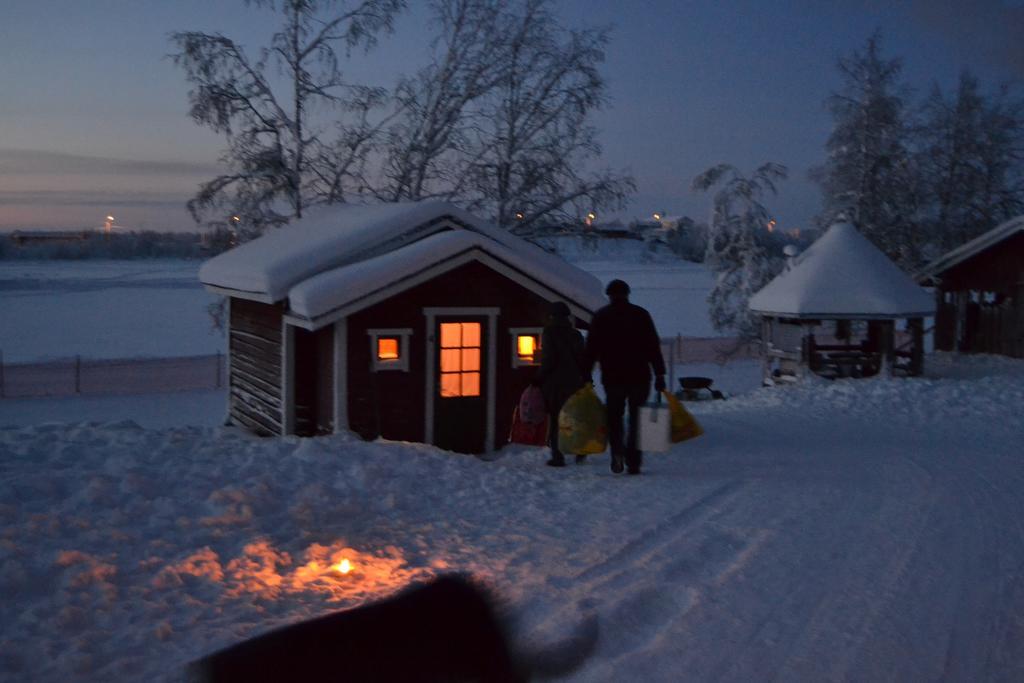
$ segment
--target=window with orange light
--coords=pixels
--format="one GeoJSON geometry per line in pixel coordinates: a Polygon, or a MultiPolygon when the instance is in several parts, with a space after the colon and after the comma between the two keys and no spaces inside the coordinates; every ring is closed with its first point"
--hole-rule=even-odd
{"type": "Polygon", "coordinates": [[[542,328],[512,328],[508,330],[512,337],[511,343],[512,351],[512,367],[533,366],[540,364],[542,328]]]}
{"type": "Polygon", "coordinates": [[[480,396],[481,390],[481,324],[473,322],[440,323],[440,395],[447,398],[480,396]]]}
{"type": "Polygon", "coordinates": [[[400,357],[400,340],[396,337],[379,337],[377,340],[377,357],[378,361],[397,361],[400,357]]]}
{"type": "Polygon", "coordinates": [[[536,335],[527,334],[517,336],[517,355],[520,361],[526,363],[533,363],[539,346],[536,335]]]}
{"type": "Polygon", "coordinates": [[[406,328],[368,329],[367,331],[370,341],[371,364],[373,371],[409,371],[409,339],[413,330],[406,328]]]}

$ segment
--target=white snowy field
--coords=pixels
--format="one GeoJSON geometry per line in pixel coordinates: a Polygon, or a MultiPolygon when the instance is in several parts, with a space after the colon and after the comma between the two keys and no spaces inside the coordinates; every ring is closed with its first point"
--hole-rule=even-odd
{"type": "MultiPolygon", "coordinates": [[[[80,356],[96,359],[206,355],[225,351],[225,336],[213,328],[206,307],[218,298],[204,290],[198,280],[199,261],[169,259],[116,261],[0,261],[0,348],[4,362],[14,363],[80,356]]],[[[706,299],[712,285],[711,275],[702,265],[686,262],[669,255],[658,255],[655,262],[643,262],[643,243],[629,241],[630,252],[616,254],[611,244],[592,252],[575,250],[567,255],[580,261],[576,264],[606,282],[616,278],[626,279],[634,288],[633,300],[650,310],[662,336],[715,336],[706,313],[706,299]]]]}
{"type": "Polygon", "coordinates": [[[206,306],[217,299],[198,284],[198,261],[168,259],[164,260],[96,261],[0,261],[0,348],[5,362],[27,362],[80,355],[89,358],[166,357],[212,354],[224,350],[225,342],[221,333],[213,330],[206,306]]]}
{"type": "Polygon", "coordinates": [[[713,337],[722,335],[712,328],[707,312],[707,297],[714,284],[713,276],[703,264],[685,261],[665,250],[652,253],[646,244],[637,240],[602,240],[590,246],[577,238],[563,238],[554,239],[554,245],[566,260],[597,277],[605,284],[614,279],[622,279],[632,287],[631,300],[649,310],[662,337],[713,337]]]}
{"type": "Polygon", "coordinates": [[[598,615],[601,632],[596,653],[573,681],[922,680],[1011,681],[1024,679],[1024,416],[1024,363],[993,357],[958,358],[929,356],[928,378],[906,380],[847,380],[751,391],[728,400],[689,404],[707,431],[704,436],[647,459],[641,477],[610,474],[606,455],[561,470],[543,467],[544,450],[510,446],[491,462],[413,444],[357,441],[346,437],[255,439],[230,429],[207,427],[142,428],[131,422],[76,422],[0,428],[0,678],[15,680],[175,680],[183,664],[212,650],[276,626],[384,596],[410,581],[448,570],[470,571],[493,585],[520,620],[520,637],[535,643],[559,640],[590,612],[598,615]],[[346,576],[329,569],[342,558],[356,568],[346,576]]]}

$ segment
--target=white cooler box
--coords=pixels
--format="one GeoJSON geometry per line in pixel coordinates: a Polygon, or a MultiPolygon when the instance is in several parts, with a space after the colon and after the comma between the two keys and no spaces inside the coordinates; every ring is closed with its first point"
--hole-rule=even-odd
{"type": "Polygon", "coordinates": [[[658,403],[649,403],[639,408],[638,419],[637,448],[645,452],[667,452],[671,446],[671,419],[670,410],[667,404],[661,402],[659,397],[658,403]]]}

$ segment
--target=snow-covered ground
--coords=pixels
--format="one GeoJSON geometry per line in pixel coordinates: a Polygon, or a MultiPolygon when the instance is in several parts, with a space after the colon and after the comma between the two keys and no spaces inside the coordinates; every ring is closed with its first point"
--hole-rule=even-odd
{"type": "MultiPolygon", "coordinates": [[[[544,450],[509,446],[490,462],[414,444],[357,441],[349,437],[258,439],[222,426],[223,391],[120,397],[0,400],[0,680],[175,680],[186,661],[281,624],[381,597],[414,580],[449,570],[469,571],[491,583],[519,618],[521,640],[559,641],[587,614],[597,613],[602,631],[596,653],[573,681],[784,680],[1024,680],[1024,363],[993,357],[960,358],[929,355],[926,379],[850,380],[762,390],[757,361],[678,366],[676,375],[710,375],[731,399],[689,404],[707,431],[703,437],[647,459],[643,477],[613,476],[605,454],[560,471],[543,467],[544,450]],[[329,567],[344,557],[356,568],[344,577],[329,567]]],[[[213,298],[196,285],[196,262],[0,263],[0,346],[7,361],[80,355],[95,357],[184,355],[222,350],[223,338],[210,332],[205,307],[213,298]]],[[[568,257],[606,282],[619,277],[633,285],[633,300],[651,309],[662,336],[712,336],[705,303],[712,279],[702,266],[642,252],[638,243],[632,251],[576,249],[568,257]]]]}
{"type": "Polygon", "coordinates": [[[100,261],[0,261],[0,348],[5,362],[23,362],[80,355],[91,358],[165,357],[210,354],[225,350],[224,336],[213,329],[205,307],[217,298],[202,289],[197,278],[199,262],[170,259],[164,260],[100,261]]]}
{"type": "Polygon", "coordinates": [[[141,428],[132,422],[76,422],[0,429],[0,678],[15,680],[173,680],[187,660],[274,626],[382,596],[417,578],[449,570],[469,570],[493,584],[520,618],[520,637],[541,642],[562,638],[589,612],[599,615],[601,633],[597,651],[573,681],[778,680],[1024,680],[1024,416],[1024,363],[1000,358],[929,357],[928,378],[908,380],[848,380],[751,391],[727,400],[690,404],[707,433],[664,454],[648,456],[642,477],[612,476],[605,455],[561,470],[543,467],[544,450],[511,446],[492,462],[412,444],[358,441],[346,437],[263,439],[216,427],[141,428]],[[346,576],[329,568],[344,557],[356,568],[346,576]]]}

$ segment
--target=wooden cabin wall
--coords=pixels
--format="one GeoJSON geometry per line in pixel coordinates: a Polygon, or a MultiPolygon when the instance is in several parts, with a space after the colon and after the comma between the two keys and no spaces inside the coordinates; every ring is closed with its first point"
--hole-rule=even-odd
{"type": "Polygon", "coordinates": [[[1024,359],[1024,233],[1018,233],[942,273],[937,310],[935,345],[938,350],[1001,354],[1024,359]]]}
{"type": "Polygon", "coordinates": [[[968,291],[1001,293],[1007,296],[1015,296],[1017,287],[1024,281],[1024,233],[1018,233],[947,270],[940,275],[942,290],[947,291],[968,291]]]}
{"type": "Polygon", "coordinates": [[[283,310],[280,305],[266,304],[232,297],[230,305],[229,345],[230,355],[229,378],[229,414],[231,421],[261,435],[281,435],[281,337],[283,310]]]}
{"type": "Polygon", "coordinates": [[[512,340],[508,328],[544,326],[548,305],[545,300],[514,281],[478,262],[471,262],[350,316],[348,320],[348,412],[350,428],[365,438],[383,437],[396,440],[422,441],[425,437],[426,321],[423,311],[424,307],[498,307],[496,350],[495,439],[494,448],[501,448],[507,441],[514,409],[522,392],[536,373],[535,366],[512,368],[512,340]],[[374,328],[411,328],[409,372],[395,371],[371,371],[371,351],[367,330],[374,328]]]}

